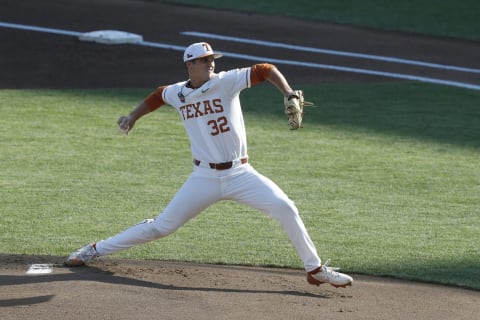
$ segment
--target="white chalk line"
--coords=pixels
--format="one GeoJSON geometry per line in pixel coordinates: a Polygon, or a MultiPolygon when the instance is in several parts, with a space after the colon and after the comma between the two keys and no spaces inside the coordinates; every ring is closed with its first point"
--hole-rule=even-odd
{"type": "Polygon", "coordinates": [[[340,66],[322,64],[310,62],[304,62],[292,60],[288,60],[276,59],[268,57],[264,57],[249,55],[226,52],[220,52],[225,56],[249,60],[271,62],[271,63],[305,67],[323,69],[339,71],[353,73],[385,77],[429,83],[463,88],[475,90],[480,90],[480,85],[454,81],[444,80],[433,78],[404,74],[395,73],[365,69],[340,66]]]}
{"type": "Polygon", "coordinates": [[[39,32],[49,33],[56,34],[71,36],[79,36],[84,33],[72,31],[59,29],[49,28],[34,26],[19,24],[3,22],[0,22],[0,27],[10,28],[24,30],[39,32]]]}
{"type": "MultiPolygon", "coordinates": [[[[476,90],[480,90],[480,85],[461,82],[444,80],[433,78],[416,76],[407,74],[402,74],[387,72],[365,69],[340,66],[322,64],[311,62],[305,62],[292,60],[276,59],[273,58],[250,55],[222,51],[221,53],[228,57],[248,60],[268,62],[279,64],[313,68],[333,70],[345,72],[385,77],[430,83],[476,90]]],[[[12,23],[0,22],[0,27],[10,28],[63,35],[70,36],[79,36],[84,33],[75,31],[26,25],[12,23]]],[[[169,44],[154,42],[142,41],[134,44],[144,46],[179,51],[183,52],[186,47],[169,44]]]]}
{"type": "Polygon", "coordinates": [[[287,44],[283,43],[244,38],[207,33],[200,32],[187,31],[179,33],[181,34],[191,36],[235,42],[259,45],[260,46],[273,47],[299,51],[326,54],[330,55],[343,56],[364,59],[382,61],[402,64],[406,64],[432,68],[470,73],[480,73],[480,69],[462,67],[432,63],[400,58],[376,55],[357,53],[353,52],[341,51],[318,48],[287,44]]]}

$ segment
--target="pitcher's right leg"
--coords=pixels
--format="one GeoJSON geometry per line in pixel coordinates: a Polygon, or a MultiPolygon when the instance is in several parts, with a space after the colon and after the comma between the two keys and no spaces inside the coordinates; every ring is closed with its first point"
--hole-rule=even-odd
{"type": "Polygon", "coordinates": [[[155,219],[148,219],[121,232],[107,239],[86,246],[76,251],[69,256],[65,262],[67,266],[83,265],[92,259],[101,256],[111,254],[123,250],[164,237],[174,232],[189,220],[212,204],[218,201],[221,195],[219,189],[219,185],[215,178],[202,175],[194,172],[187,180],[161,214],[155,219]],[[87,247],[92,254],[86,255],[80,254],[87,247]]]}

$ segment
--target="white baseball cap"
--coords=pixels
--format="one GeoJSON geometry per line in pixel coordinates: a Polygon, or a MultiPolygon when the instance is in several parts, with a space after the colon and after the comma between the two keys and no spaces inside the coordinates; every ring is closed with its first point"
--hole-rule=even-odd
{"type": "Polygon", "coordinates": [[[204,42],[200,42],[198,43],[194,43],[187,47],[184,53],[184,57],[183,58],[184,62],[213,55],[215,59],[222,57],[223,55],[219,53],[215,53],[209,43],[204,42]]]}

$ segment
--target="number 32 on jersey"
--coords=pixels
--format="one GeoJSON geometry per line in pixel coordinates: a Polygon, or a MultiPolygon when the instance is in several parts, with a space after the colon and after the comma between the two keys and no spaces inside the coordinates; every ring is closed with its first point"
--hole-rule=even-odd
{"type": "Polygon", "coordinates": [[[228,121],[226,117],[222,116],[223,117],[220,117],[216,120],[211,120],[206,123],[211,126],[212,130],[211,135],[214,136],[219,135],[217,134],[224,133],[230,131],[230,129],[228,125],[228,121]]]}

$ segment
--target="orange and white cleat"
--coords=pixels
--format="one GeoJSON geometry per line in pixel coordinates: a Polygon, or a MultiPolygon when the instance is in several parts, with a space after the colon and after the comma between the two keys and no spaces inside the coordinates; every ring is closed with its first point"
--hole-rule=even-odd
{"type": "Polygon", "coordinates": [[[310,284],[319,286],[319,285],[324,283],[328,283],[336,288],[341,287],[345,288],[347,286],[351,286],[354,280],[349,275],[337,272],[338,268],[328,267],[330,260],[327,260],[325,264],[319,267],[314,270],[307,273],[307,280],[310,284]]]}
{"type": "Polygon", "coordinates": [[[98,257],[99,256],[97,252],[95,247],[96,243],[92,243],[85,246],[72,253],[66,260],[64,263],[65,266],[70,267],[74,267],[83,266],[93,259],[98,257]]]}

